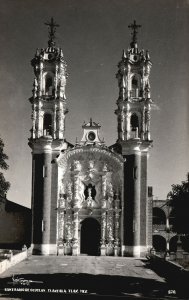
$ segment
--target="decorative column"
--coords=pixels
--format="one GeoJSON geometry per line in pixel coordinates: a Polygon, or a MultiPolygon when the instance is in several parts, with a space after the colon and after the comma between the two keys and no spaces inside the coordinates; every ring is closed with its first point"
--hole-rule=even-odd
{"type": "Polygon", "coordinates": [[[57,125],[56,123],[57,132],[58,136],[56,136],[60,139],[64,138],[63,137],[62,133],[63,131],[63,127],[62,123],[63,113],[59,107],[56,111],[56,117],[57,123],[56,121],[57,125]]]}
{"type": "Polygon", "coordinates": [[[102,170],[103,171],[102,180],[102,191],[103,199],[106,195],[106,176],[108,171],[107,166],[105,163],[102,170]]]}
{"type": "Polygon", "coordinates": [[[57,91],[58,77],[58,71],[59,69],[58,65],[56,65],[55,70],[54,84],[55,92],[55,96],[54,94],[56,100],[57,97],[57,91]]]}
{"type": "Polygon", "coordinates": [[[170,229],[169,226],[169,216],[170,215],[166,216],[166,229],[169,230],[170,229]]]}
{"type": "Polygon", "coordinates": [[[106,243],[105,245],[106,239],[106,224],[107,226],[106,217],[106,210],[102,209],[101,216],[101,256],[105,256],[106,254],[106,243]]]}
{"type": "Polygon", "coordinates": [[[145,109],[143,109],[142,117],[141,128],[141,139],[144,140],[145,126],[145,109]]]}
{"type": "Polygon", "coordinates": [[[119,210],[117,211],[115,211],[115,239],[114,254],[116,256],[118,256],[119,252],[120,241],[119,238],[119,228],[120,226],[119,221],[120,217],[119,210]]]}
{"type": "Polygon", "coordinates": [[[125,129],[124,140],[128,140],[130,137],[130,106],[128,102],[127,102],[126,106],[125,119],[125,129]]]}
{"type": "Polygon", "coordinates": [[[38,66],[40,66],[39,81],[39,97],[41,97],[43,92],[43,59],[44,58],[40,57],[40,65],[38,66]]]}
{"type": "Polygon", "coordinates": [[[71,255],[72,253],[72,240],[73,234],[72,236],[73,231],[72,224],[72,209],[68,209],[66,212],[66,216],[65,229],[66,234],[65,237],[66,242],[64,248],[64,254],[67,255],[71,255]]]}
{"type": "Polygon", "coordinates": [[[64,235],[64,216],[65,202],[62,194],[60,194],[59,202],[58,213],[58,242],[63,241],[64,235]]]}
{"type": "Polygon", "coordinates": [[[74,200],[73,198],[74,202],[73,205],[74,207],[78,207],[79,205],[79,199],[80,201],[79,196],[79,174],[81,170],[81,165],[79,161],[74,161],[73,179],[74,185],[74,200]]]}
{"type": "Polygon", "coordinates": [[[70,181],[67,185],[66,191],[67,193],[66,204],[66,208],[69,209],[71,208],[72,201],[73,199],[72,184],[70,181]]]}
{"type": "Polygon", "coordinates": [[[121,209],[119,209],[120,205],[120,201],[118,197],[118,193],[116,196],[115,205],[115,236],[114,255],[117,256],[119,255],[120,245],[119,231],[120,229],[120,213],[121,209]]]}
{"type": "Polygon", "coordinates": [[[113,213],[114,213],[113,209],[109,209],[107,212],[107,242],[108,240],[107,249],[107,255],[113,255],[114,253],[114,248],[113,241],[114,243],[113,230],[113,213]]]}
{"type": "Polygon", "coordinates": [[[32,122],[32,126],[31,135],[34,140],[36,136],[36,116],[37,118],[36,110],[36,106],[37,105],[33,104],[32,111],[32,117],[31,115],[32,122]]]}
{"type": "Polygon", "coordinates": [[[53,135],[55,139],[57,135],[57,126],[56,122],[57,116],[57,106],[55,103],[54,109],[53,124],[53,135]]]}
{"type": "Polygon", "coordinates": [[[170,247],[169,242],[169,237],[168,235],[166,242],[166,250],[168,253],[170,249],[169,245],[170,247]]]}
{"type": "Polygon", "coordinates": [[[150,105],[149,103],[145,112],[145,116],[146,130],[146,139],[149,140],[150,140],[150,105]]]}
{"type": "Polygon", "coordinates": [[[111,182],[110,181],[108,188],[108,208],[111,209],[113,208],[113,194],[114,196],[113,191],[113,187],[111,182]]]}
{"type": "Polygon", "coordinates": [[[59,202],[58,213],[58,226],[57,243],[57,255],[63,255],[64,253],[63,243],[64,237],[64,217],[65,201],[63,197],[63,194],[60,194],[59,202]]]}
{"type": "Polygon", "coordinates": [[[107,225],[106,208],[106,201],[107,183],[107,173],[108,171],[107,164],[105,163],[102,170],[103,174],[102,177],[102,198],[101,211],[102,209],[101,216],[101,256],[105,256],[106,254],[106,229],[107,225]]]}
{"type": "Polygon", "coordinates": [[[78,226],[79,222],[78,217],[78,210],[80,209],[74,209],[73,222],[73,240],[72,251],[72,255],[78,255],[79,250],[78,247],[78,226]]]}
{"type": "Polygon", "coordinates": [[[125,130],[125,115],[123,111],[121,113],[120,119],[121,117],[121,139],[124,140],[125,130]]]}

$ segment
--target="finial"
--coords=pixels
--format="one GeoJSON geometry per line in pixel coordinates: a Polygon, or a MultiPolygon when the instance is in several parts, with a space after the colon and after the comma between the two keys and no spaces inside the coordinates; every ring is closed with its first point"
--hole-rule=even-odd
{"type": "Polygon", "coordinates": [[[90,118],[90,126],[92,126],[92,118],[90,118]]]}
{"type": "Polygon", "coordinates": [[[149,52],[150,51],[146,50],[146,59],[149,60],[150,60],[150,57],[149,52]]]}
{"type": "Polygon", "coordinates": [[[40,53],[39,48],[36,49],[36,55],[35,53],[36,57],[38,57],[40,53]]]}
{"type": "Polygon", "coordinates": [[[130,27],[132,31],[131,33],[132,37],[132,41],[130,45],[132,46],[130,47],[134,47],[134,46],[137,42],[137,33],[138,33],[137,29],[141,27],[141,25],[137,25],[135,19],[132,25],[131,23],[128,27],[129,29],[130,27]]]}
{"type": "Polygon", "coordinates": [[[55,23],[53,18],[52,17],[50,22],[43,23],[49,27],[49,39],[48,43],[49,47],[51,47],[55,46],[55,40],[54,42],[55,37],[56,27],[59,27],[59,25],[55,23]]]}
{"type": "Polygon", "coordinates": [[[125,59],[127,57],[126,54],[125,49],[123,49],[122,58],[123,59],[125,59]]]}

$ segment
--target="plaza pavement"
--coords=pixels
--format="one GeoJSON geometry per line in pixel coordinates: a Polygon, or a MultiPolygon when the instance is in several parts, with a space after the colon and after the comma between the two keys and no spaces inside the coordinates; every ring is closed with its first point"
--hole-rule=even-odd
{"type": "Polygon", "coordinates": [[[29,256],[27,259],[10,268],[1,275],[0,286],[0,296],[21,297],[15,299],[29,299],[33,296],[36,299],[47,299],[47,296],[53,296],[53,300],[58,296],[66,297],[64,296],[75,296],[105,297],[117,297],[127,299],[133,298],[150,299],[168,299],[172,296],[177,299],[176,294],[170,295],[170,290],[174,290],[174,287],[170,286],[164,279],[151,270],[146,259],[140,259],[120,257],[78,256],[29,256]],[[22,278],[29,282],[28,286],[21,283],[13,284],[12,277],[13,273],[15,278],[22,278]],[[24,291],[18,289],[24,287],[24,291]],[[7,287],[11,287],[8,291],[7,287]]]}
{"type": "Polygon", "coordinates": [[[39,274],[66,273],[76,273],[74,274],[83,273],[96,275],[101,274],[109,275],[126,276],[131,276],[154,279],[162,282],[164,280],[150,269],[145,268],[145,260],[129,258],[116,257],[112,257],[104,256],[106,257],[94,256],[34,256],[30,256],[25,260],[9,269],[2,274],[1,277],[5,277],[10,276],[14,273],[15,274],[39,274]]]}

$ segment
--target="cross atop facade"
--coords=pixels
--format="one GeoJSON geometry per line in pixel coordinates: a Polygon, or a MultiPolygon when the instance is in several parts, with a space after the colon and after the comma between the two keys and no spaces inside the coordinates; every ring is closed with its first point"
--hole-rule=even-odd
{"type": "Polygon", "coordinates": [[[55,44],[54,40],[55,38],[56,27],[60,27],[58,26],[60,25],[55,23],[53,18],[52,17],[50,22],[43,23],[49,27],[49,40],[48,42],[49,46],[54,46],[55,44]]]}
{"type": "Polygon", "coordinates": [[[131,23],[128,27],[129,29],[130,27],[132,31],[131,35],[132,33],[133,40],[132,38],[132,43],[136,43],[137,41],[137,33],[138,33],[137,29],[141,27],[141,25],[137,25],[135,19],[132,25],[131,23]]]}

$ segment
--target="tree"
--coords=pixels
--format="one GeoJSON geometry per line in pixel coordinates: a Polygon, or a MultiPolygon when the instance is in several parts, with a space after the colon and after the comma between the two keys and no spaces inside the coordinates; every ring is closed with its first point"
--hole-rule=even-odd
{"type": "MultiPolygon", "coordinates": [[[[2,139],[0,137],[0,169],[5,170],[7,170],[9,166],[8,165],[6,162],[6,161],[8,158],[8,157],[4,152],[4,144],[2,139]]],[[[10,187],[10,183],[7,181],[6,181],[2,172],[0,172],[0,196],[2,197],[6,197],[6,194],[10,187]]]]}
{"type": "Polygon", "coordinates": [[[189,221],[188,223],[189,217],[189,172],[187,175],[187,180],[182,182],[181,184],[174,184],[172,185],[172,189],[168,194],[167,196],[170,207],[172,207],[173,226],[173,230],[179,234],[189,234],[189,221]]]}

